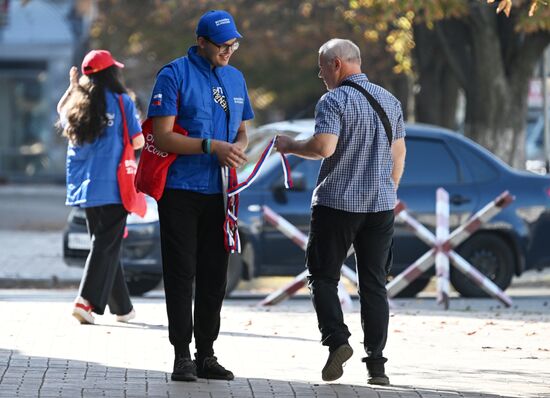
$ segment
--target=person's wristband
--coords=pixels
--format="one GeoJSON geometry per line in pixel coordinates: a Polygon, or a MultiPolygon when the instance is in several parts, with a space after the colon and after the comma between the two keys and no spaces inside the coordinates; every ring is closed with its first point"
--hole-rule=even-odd
{"type": "Polygon", "coordinates": [[[208,154],[210,153],[210,139],[203,139],[201,143],[201,148],[203,153],[208,154]]]}
{"type": "Polygon", "coordinates": [[[206,141],[206,146],[207,152],[205,153],[211,154],[211,141],[212,140],[208,139],[206,141]]]}

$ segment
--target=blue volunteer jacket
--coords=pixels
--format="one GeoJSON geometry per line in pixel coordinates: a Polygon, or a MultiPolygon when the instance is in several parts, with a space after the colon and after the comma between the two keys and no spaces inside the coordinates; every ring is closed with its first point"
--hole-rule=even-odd
{"type": "MultiPolygon", "coordinates": [[[[92,207],[113,204],[120,204],[121,200],[117,177],[117,170],[123,147],[123,122],[118,100],[118,94],[106,90],[105,94],[106,102],[106,114],[108,121],[103,133],[93,143],[86,143],[81,146],[69,142],[67,150],[66,163],[66,184],[67,188],[66,205],[85,207],[92,207]]],[[[142,133],[138,115],[133,102],[127,94],[122,94],[130,140],[142,133]]]]}
{"type": "MultiPolygon", "coordinates": [[[[230,142],[235,141],[238,129],[242,121],[252,119],[254,115],[250,103],[244,78],[240,71],[230,65],[213,68],[207,60],[197,54],[197,47],[193,46],[188,51],[188,55],[177,59],[164,66],[159,73],[152,94],[148,110],[148,117],[167,116],[176,116],[176,122],[188,131],[190,137],[201,138],[208,138],[230,142]],[[227,123],[226,115],[220,104],[219,93],[224,96],[229,112],[229,123],[227,123]]],[[[180,155],[169,168],[166,185],[167,188],[191,190],[202,193],[218,193],[222,192],[220,167],[216,155],[199,154],[197,155],[180,155]]]]}

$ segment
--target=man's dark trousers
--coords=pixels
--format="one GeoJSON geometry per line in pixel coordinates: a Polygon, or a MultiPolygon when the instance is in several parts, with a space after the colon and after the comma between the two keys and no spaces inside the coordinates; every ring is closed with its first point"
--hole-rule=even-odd
{"type": "Polygon", "coordinates": [[[226,288],[227,278],[228,256],[224,246],[223,225],[225,218],[223,194],[203,194],[191,191],[175,189],[166,189],[158,203],[160,226],[164,284],[169,325],[169,339],[177,354],[189,355],[189,346],[194,330],[195,342],[198,356],[202,358],[213,355],[213,344],[218,336],[220,325],[220,312],[226,288]],[[193,280],[195,284],[194,329],[192,307],[193,295],[193,280]]]}
{"type": "Polygon", "coordinates": [[[383,350],[386,344],[389,315],[389,309],[385,285],[392,259],[392,245],[394,218],[393,210],[374,213],[352,213],[317,205],[313,207],[308,244],[306,254],[306,264],[309,270],[309,286],[317,316],[323,344],[333,350],[342,344],[347,343],[350,333],[344,322],[343,315],[337,292],[341,268],[349,249],[353,243],[356,255],[362,325],[364,333],[364,344],[367,356],[371,361],[383,360],[383,350]]]}

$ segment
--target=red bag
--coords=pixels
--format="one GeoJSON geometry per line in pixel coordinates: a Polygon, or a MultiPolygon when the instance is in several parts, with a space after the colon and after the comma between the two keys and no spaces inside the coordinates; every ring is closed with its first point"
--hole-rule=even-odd
{"type": "Polygon", "coordinates": [[[144,193],[137,192],[134,183],[137,167],[134,150],[130,142],[126,118],[122,96],[118,96],[119,104],[122,116],[123,124],[123,149],[122,154],[117,171],[117,177],[122,204],[127,211],[138,215],[143,218],[146,214],[147,206],[144,193]]]}
{"type": "MultiPolygon", "coordinates": [[[[145,144],[142,151],[135,181],[138,191],[143,192],[158,201],[162,196],[165,186],[169,167],[178,156],[177,154],[162,151],[155,147],[154,142],[154,138],[152,130],[152,118],[147,118],[142,125],[142,132],[145,138],[145,144]]],[[[174,122],[173,131],[174,132],[187,136],[189,132],[174,122]]]]}

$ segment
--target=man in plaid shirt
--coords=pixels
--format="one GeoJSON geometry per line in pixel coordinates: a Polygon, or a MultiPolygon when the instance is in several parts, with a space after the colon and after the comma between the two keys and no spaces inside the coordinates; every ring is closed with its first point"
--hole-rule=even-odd
{"type": "Polygon", "coordinates": [[[391,265],[394,217],[393,210],[397,201],[396,192],[404,168],[405,152],[405,133],[401,105],[395,97],[383,88],[369,82],[367,76],[361,72],[360,50],[352,41],[340,39],[333,39],[322,45],[319,51],[319,75],[329,90],[318,102],[315,113],[315,133],[309,140],[297,141],[285,136],[279,136],[276,143],[278,151],[312,159],[323,159],[312,201],[312,213],[309,238],[306,255],[306,263],[309,270],[309,286],[317,316],[323,344],[329,347],[329,357],[322,371],[322,380],[333,381],[342,376],[344,364],[354,352],[348,342],[350,332],[345,324],[337,290],[341,267],[352,244],[355,248],[365,350],[367,355],[364,359],[369,375],[368,384],[389,385],[384,365],[387,360],[383,355],[388,330],[389,310],[385,282],[391,265]],[[387,136],[382,121],[363,93],[348,83],[360,85],[378,102],[386,114],[391,126],[391,137],[387,136]]]}

